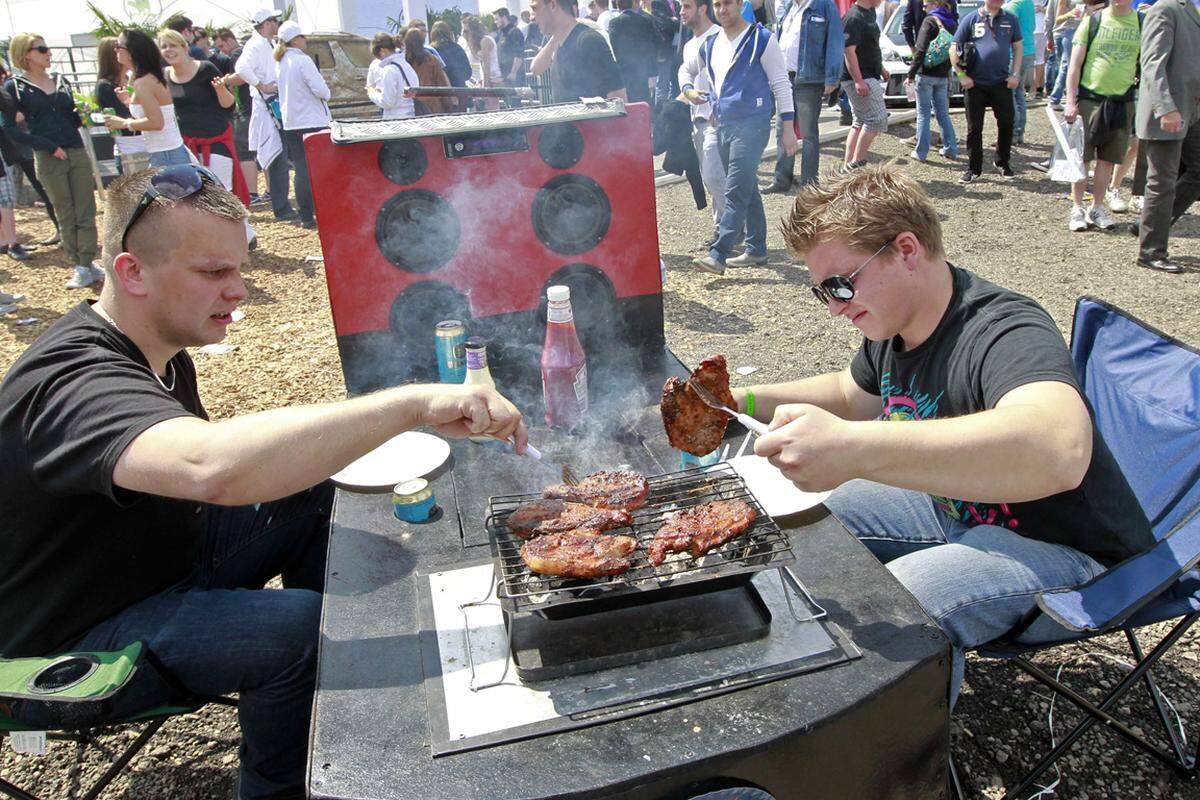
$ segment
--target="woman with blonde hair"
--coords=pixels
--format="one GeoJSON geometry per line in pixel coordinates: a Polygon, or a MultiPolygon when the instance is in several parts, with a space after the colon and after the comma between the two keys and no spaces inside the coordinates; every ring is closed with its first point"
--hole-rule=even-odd
{"type": "Polygon", "coordinates": [[[129,91],[117,95],[128,101],[131,117],[125,118],[115,115],[105,116],[105,124],[112,130],[131,130],[143,133],[151,167],[192,163],[190,152],[184,144],[178,125],[173,98],[167,85],[162,66],[162,56],[154,40],[140,29],[128,28],[123,31],[118,40],[118,47],[127,52],[132,66],[133,78],[129,91]]]}
{"type": "Polygon", "coordinates": [[[36,171],[55,207],[64,251],[74,265],[74,274],[66,284],[67,288],[82,288],[104,279],[103,270],[93,264],[98,252],[98,239],[95,218],[96,210],[91,162],[84,148],[79,129],[82,123],[74,101],[71,84],[63,76],[50,73],[51,53],[42,36],[32,33],[18,33],[12,37],[9,48],[13,66],[24,70],[24,75],[6,81],[5,89],[14,101],[12,109],[4,115],[4,129],[11,139],[35,150],[36,171]],[[18,112],[24,117],[29,130],[22,131],[15,120],[18,112]]]}
{"type": "MultiPolygon", "coordinates": [[[[418,77],[417,84],[423,86],[451,86],[450,82],[446,73],[440,62],[425,47],[425,32],[420,28],[412,25],[404,35],[404,57],[412,67],[418,77]]],[[[427,97],[422,99],[432,114],[449,113],[458,109],[454,98],[427,97]]]]}
{"type": "Polygon", "coordinates": [[[275,58],[278,62],[278,88],[283,129],[282,136],[287,155],[294,164],[294,188],[300,225],[308,230],[316,227],[312,193],[303,139],[306,134],[327,128],[331,120],[327,102],[332,95],[312,59],[304,50],[307,40],[299,24],[290,20],[281,25],[278,33],[279,43],[275,50],[275,58]]]}

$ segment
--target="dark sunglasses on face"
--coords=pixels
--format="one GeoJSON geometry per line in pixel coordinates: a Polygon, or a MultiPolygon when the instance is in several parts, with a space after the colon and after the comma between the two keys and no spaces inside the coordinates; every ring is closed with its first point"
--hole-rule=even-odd
{"type": "Polygon", "coordinates": [[[40,45],[32,47],[31,50],[44,54],[48,54],[51,49],[49,46],[42,44],[44,45],[40,45]]]}
{"type": "Polygon", "coordinates": [[[818,302],[826,306],[832,301],[847,303],[852,300],[855,294],[854,280],[861,271],[893,243],[889,240],[849,275],[844,276],[836,275],[821,281],[818,285],[811,287],[812,291],[818,302]]]}
{"type": "Polygon", "coordinates": [[[131,229],[158,196],[164,197],[172,201],[177,202],[199,192],[205,182],[215,185],[221,185],[215,175],[205,167],[193,164],[177,164],[160,168],[151,178],[150,182],[122,234],[121,245],[122,251],[127,251],[126,240],[131,229]]]}

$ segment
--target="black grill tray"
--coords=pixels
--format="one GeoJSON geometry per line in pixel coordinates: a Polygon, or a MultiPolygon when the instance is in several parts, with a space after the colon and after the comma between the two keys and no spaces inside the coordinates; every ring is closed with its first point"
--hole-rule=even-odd
{"type": "Polygon", "coordinates": [[[496,594],[507,612],[537,612],[550,619],[561,619],[599,611],[741,586],[757,571],[779,567],[796,561],[789,539],[754,497],[739,475],[726,463],[707,470],[690,470],[648,477],[649,493],[646,505],[633,512],[633,525],[606,532],[637,537],[640,546],[633,556],[633,568],[620,575],[592,580],[565,580],[532,574],[519,555],[522,540],[511,533],[504,521],[520,504],[537,499],[541,495],[515,495],[490,498],[486,523],[500,579],[496,594]],[[753,506],[757,516],[749,531],[695,560],[688,554],[675,554],[657,568],[647,562],[648,547],[669,513],[711,501],[738,498],[753,506]]]}

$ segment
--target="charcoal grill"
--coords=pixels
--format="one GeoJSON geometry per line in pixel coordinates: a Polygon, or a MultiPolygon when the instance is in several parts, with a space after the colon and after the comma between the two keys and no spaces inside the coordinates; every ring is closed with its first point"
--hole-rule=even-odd
{"type": "Polygon", "coordinates": [[[511,495],[491,498],[486,523],[493,545],[499,579],[497,596],[508,613],[535,612],[547,617],[558,618],[701,592],[717,591],[748,582],[754,572],[783,567],[795,561],[789,537],[781,531],[747,487],[743,479],[726,463],[705,471],[689,470],[650,477],[647,504],[633,512],[633,525],[606,532],[633,536],[639,541],[629,572],[593,580],[570,580],[542,576],[530,571],[519,554],[523,541],[509,530],[504,520],[521,504],[538,499],[541,495],[511,495]],[[647,561],[648,549],[656,533],[674,512],[712,501],[737,499],[748,503],[757,514],[750,530],[697,559],[686,553],[670,554],[662,564],[654,567],[647,561]]]}

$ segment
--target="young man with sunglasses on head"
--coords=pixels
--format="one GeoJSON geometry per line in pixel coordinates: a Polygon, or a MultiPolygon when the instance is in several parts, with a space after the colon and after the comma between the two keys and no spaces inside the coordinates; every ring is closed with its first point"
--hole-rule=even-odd
{"type": "Polygon", "coordinates": [[[802,490],[835,490],[825,504],[918,599],[955,645],[950,700],[956,699],[966,650],[1003,636],[1035,607],[1038,592],[1083,584],[1109,567],[1155,543],[1146,516],[1094,424],[1060,331],[1040,304],[947,263],[937,211],[920,185],[891,166],[871,166],[802,191],[782,227],[789,249],[808,264],[816,297],[832,317],[843,317],[863,333],[863,343],[847,369],[784,383],[733,390],[739,409],[769,423],[772,431],[754,446],[802,490]]]}
{"type": "MultiPolygon", "coordinates": [[[[243,205],[207,170],[189,163],[119,178],[109,189],[103,226],[108,279],[98,302],[81,302],[45,331],[12,366],[0,387],[0,439],[8,445],[0,467],[0,512],[6,521],[0,556],[8,567],[0,577],[0,653],[4,658],[115,650],[141,640],[158,660],[111,700],[114,719],[181,699],[182,689],[199,698],[239,692],[238,718],[243,732],[239,796],[247,800],[302,798],[332,496],[327,477],[404,430],[427,425],[448,436],[483,435],[526,443],[520,412],[493,390],[476,387],[409,385],[339,402],[282,408],[210,422],[198,394],[196,370],[185,349],[223,340],[234,309],[247,295],[240,269],[248,258],[243,205]],[[264,583],[282,573],[284,590],[263,590],[264,583]]],[[[16,704],[13,715],[33,726],[45,723],[16,704]]]]}

